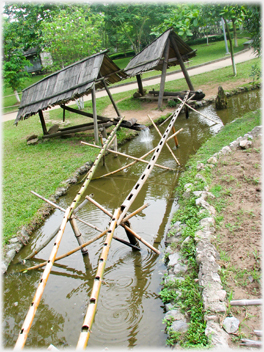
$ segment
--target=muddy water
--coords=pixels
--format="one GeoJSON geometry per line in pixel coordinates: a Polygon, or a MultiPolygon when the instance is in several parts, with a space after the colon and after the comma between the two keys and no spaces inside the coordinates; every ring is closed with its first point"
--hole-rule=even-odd
{"type": "MultiPolygon", "coordinates": [[[[116,347],[123,348],[164,347],[166,339],[162,322],[164,311],[159,295],[161,278],[166,268],[162,260],[164,248],[164,236],[173,213],[178,208],[174,192],[180,172],[171,156],[164,147],[157,163],[177,169],[177,171],[165,171],[155,167],[130,209],[131,212],[146,203],[150,205],[131,219],[131,228],[162,252],[159,257],[142,244],[140,253],[118,242],[113,240],[106,265],[103,284],[101,288],[97,310],[88,347],[111,348],[116,347]]],[[[79,251],[54,265],[28,336],[26,347],[47,348],[51,343],[58,348],[68,347],[75,348],[86,311],[103,242],[103,238],[89,246],[89,256],[83,257],[79,251]]],[[[29,245],[22,249],[10,267],[3,282],[3,344],[6,348],[14,346],[38,284],[42,271],[30,271],[26,273],[18,273],[24,266],[18,263],[42,243],[61,223],[63,214],[57,209],[33,236],[29,245]]],[[[95,200],[112,213],[121,205],[145,168],[145,164],[136,163],[134,166],[113,176],[92,181],[85,194],[93,194],[95,200]]],[[[168,142],[180,162],[183,166],[191,154],[194,154],[204,141],[219,131],[220,125],[215,125],[197,113],[191,112],[188,121],[182,113],[178,118],[175,127],[185,129],[177,136],[180,146],[176,151],[174,141],[168,142]]],[[[260,106],[260,91],[253,91],[229,99],[229,109],[216,112],[213,105],[199,110],[204,114],[225,124],[260,106]]],[[[120,148],[119,151],[139,157],[157,145],[160,139],[155,130],[151,129],[150,134],[142,134],[120,148]]],[[[109,217],[91,203],[79,211],[79,217],[103,230],[107,228],[109,217]]],[[[101,163],[96,172],[96,177],[118,168],[131,161],[119,156],[107,155],[105,166],[101,163]]],[[[58,256],[76,247],[77,243],[70,226],[67,225],[59,250],[58,256]]],[[[66,196],[60,198],[59,205],[65,208],[69,206],[81,186],[75,185],[66,196]]],[[[53,241],[26,265],[36,264],[49,257],[53,244],[53,241]]],[[[77,223],[86,241],[99,233],[79,222],[77,223]]],[[[124,230],[118,227],[114,235],[127,240],[124,230]]],[[[165,131],[166,125],[160,129],[165,131]]]]}

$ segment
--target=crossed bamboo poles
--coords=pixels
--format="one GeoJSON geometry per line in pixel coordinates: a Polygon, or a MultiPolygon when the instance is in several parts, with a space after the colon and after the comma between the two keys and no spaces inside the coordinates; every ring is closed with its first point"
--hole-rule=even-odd
{"type": "MultiPolygon", "coordinates": [[[[104,271],[107,258],[116,227],[120,225],[124,226],[126,231],[130,233],[156,253],[160,255],[160,252],[144,240],[125,224],[126,216],[127,212],[154,167],[162,149],[168,138],[171,130],[180,112],[187,100],[189,94],[189,90],[180,105],[175,111],[169,124],[159,143],[155,149],[153,155],[146,168],[133,188],[121,206],[115,210],[114,214],[108,214],[111,218],[110,224],[108,229],[100,233],[95,240],[102,237],[106,234],[106,239],[104,243],[102,252],[100,257],[97,272],[94,281],[92,292],[90,297],[90,301],[81,331],[77,346],[77,349],[84,349],[88,343],[95,314],[104,271]]],[[[115,136],[116,132],[125,117],[122,117],[107,139],[103,147],[99,153],[80,190],[69,207],[65,210],[63,219],[55,240],[54,246],[48,260],[44,265],[46,265],[35,294],[19,334],[15,347],[15,349],[23,349],[31,326],[43,293],[50,273],[54,262],[59,259],[56,256],[66,225],[68,221],[75,224],[74,213],[81,198],[89,184],[102,157],[115,136]]],[[[85,247],[88,243],[82,243],[75,251],[85,247]]],[[[74,231],[76,227],[72,225],[74,231]]],[[[140,161],[136,159],[134,162],[140,161]]]]}

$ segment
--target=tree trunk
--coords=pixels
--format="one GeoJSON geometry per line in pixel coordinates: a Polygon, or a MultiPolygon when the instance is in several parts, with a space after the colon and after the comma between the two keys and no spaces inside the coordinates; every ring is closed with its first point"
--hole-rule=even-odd
{"type": "Polygon", "coordinates": [[[18,103],[20,103],[20,100],[19,95],[17,91],[18,90],[14,90],[14,93],[18,103]]]}
{"type": "Polygon", "coordinates": [[[236,76],[237,72],[236,73],[236,68],[234,59],[234,55],[232,41],[229,29],[228,24],[225,18],[224,20],[225,24],[229,42],[230,44],[230,50],[232,63],[234,76],[236,76]]]}
{"type": "Polygon", "coordinates": [[[237,34],[235,21],[232,20],[233,26],[234,40],[234,47],[238,47],[237,34]]]}

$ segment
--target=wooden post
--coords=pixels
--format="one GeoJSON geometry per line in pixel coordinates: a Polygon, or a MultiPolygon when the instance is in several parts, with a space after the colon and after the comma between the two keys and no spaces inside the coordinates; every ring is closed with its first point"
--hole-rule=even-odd
{"type": "Polygon", "coordinates": [[[97,118],[96,105],[96,99],[95,90],[95,86],[94,84],[92,91],[92,99],[93,111],[94,127],[94,136],[96,145],[99,145],[98,128],[97,118]]]}
{"type": "Polygon", "coordinates": [[[65,109],[63,107],[63,122],[65,122],[65,109]]]}
{"type": "MultiPolygon", "coordinates": [[[[127,238],[128,236],[129,241],[131,244],[136,246],[139,247],[139,243],[135,236],[131,234],[131,232],[126,229],[128,228],[124,227],[126,232],[127,238]]],[[[128,221],[124,222],[124,224],[125,225],[129,228],[131,228],[130,223],[131,222],[128,221]]]]}
{"type": "Polygon", "coordinates": [[[119,118],[121,116],[116,104],[115,103],[113,98],[111,94],[109,89],[108,88],[106,83],[104,79],[103,80],[103,84],[104,82],[105,89],[111,101],[116,112],[119,118]]]}
{"type": "MultiPolygon", "coordinates": [[[[176,148],[177,148],[179,144],[178,145],[178,141],[176,136],[175,134],[173,138],[174,138],[176,148]]],[[[177,133],[176,132],[174,125],[172,128],[173,134],[177,133]]]]}
{"type": "Polygon", "coordinates": [[[189,88],[192,91],[194,91],[194,88],[191,82],[190,78],[186,69],[184,63],[182,59],[177,45],[175,40],[174,40],[173,36],[170,36],[172,45],[175,51],[176,56],[180,64],[182,71],[184,75],[189,88]]]}
{"type": "Polygon", "coordinates": [[[143,87],[142,83],[141,76],[139,73],[138,75],[136,75],[138,86],[139,93],[143,96],[144,94],[143,87]]]}
{"type": "Polygon", "coordinates": [[[39,115],[43,131],[43,134],[46,135],[48,134],[44,118],[42,110],[39,110],[39,115]]]}
{"type": "Polygon", "coordinates": [[[163,97],[165,85],[166,74],[168,57],[169,55],[169,49],[170,41],[168,37],[168,39],[165,47],[164,54],[164,58],[162,71],[160,87],[159,93],[158,104],[158,109],[161,110],[162,106],[163,97]]]}
{"type": "MultiPolygon", "coordinates": [[[[78,242],[78,243],[80,246],[84,244],[85,243],[82,236],[81,232],[80,232],[75,219],[71,219],[69,220],[73,230],[76,238],[78,242]]],[[[86,247],[82,247],[84,248],[81,248],[81,251],[83,255],[89,254],[88,253],[88,249],[86,247]]]]}

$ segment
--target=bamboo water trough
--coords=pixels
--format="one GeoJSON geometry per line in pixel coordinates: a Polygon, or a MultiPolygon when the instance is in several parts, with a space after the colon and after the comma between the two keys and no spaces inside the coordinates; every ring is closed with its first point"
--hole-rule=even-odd
{"type": "MultiPolygon", "coordinates": [[[[53,205],[64,212],[64,216],[55,239],[54,245],[48,260],[40,265],[25,270],[30,270],[38,267],[45,266],[43,273],[31,304],[19,334],[15,345],[15,349],[22,349],[25,345],[30,329],[43,293],[54,262],[75,252],[85,247],[96,240],[106,235],[95,278],[89,303],[82,327],[77,345],[77,349],[84,349],[88,343],[95,314],[97,305],[106,262],[110,248],[112,239],[115,238],[114,233],[115,229],[120,225],[124,227],[130,242],[131,247],[138,249],[138,239],[156,254],[161,254],[158,250],[138,235],[130,228],[128,220],[133,216],[146,207],[148,205],[144,205],[129,215],[127,213],[155,165],[158,158],[166,142],[180,112],[188,99],[189,93],[188,91],[183,100],[179,106],[171,116],[171,120],[159,143],[154,150],[152,157],[145,169],[133,188],[119,208],[116,209],[113,214],[110,213],[96,202],[90,197],[86,196],[85,200],[79,205],[78,204],[94,175],[96,169],[105,152],[115,137],[115,133],[122,123],[124,117],[120,119],[115,127],[105,142],[96,159],[92,167],[89,171],[83,184],[70,206],[66,209],[61,208],[53,203],[53,205]],[[88,242],[80,241],[81,235],[78,229],[76,222],[77,217],[76,213],[87,201],[91,202],[107,214],[111,219],[108,229],[104,231],[97,229],[102,232],[97,236],[88,242]],[[76,248],[62,256],[56,257],[65,228],[68,221],[71,223],[73,231],[80,245],[76,248]]],[[[35,195],[52,204],[52,203],[34,192],[31,192],[35,195]]],[[[122,243],[127,244],[126,241],[121,240],[122,243]]],[[[170,139],[176,134],[174,132],[170,139]]]]}

